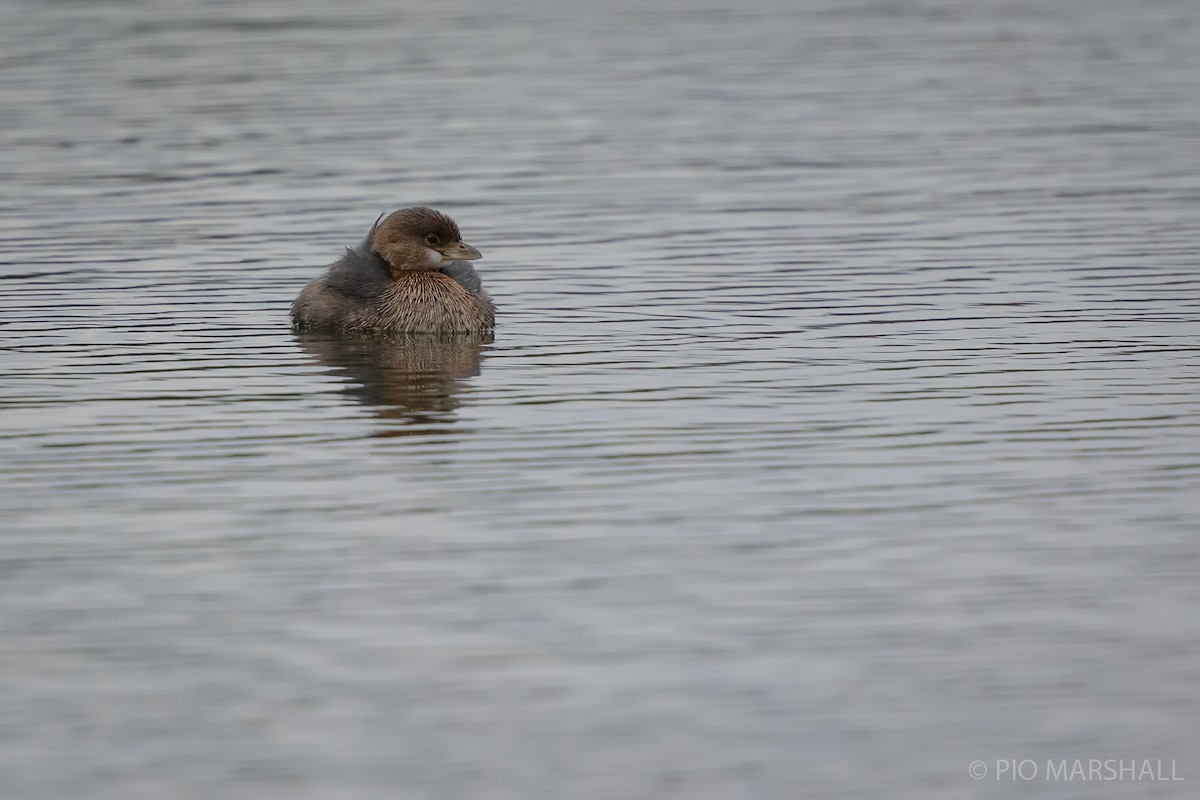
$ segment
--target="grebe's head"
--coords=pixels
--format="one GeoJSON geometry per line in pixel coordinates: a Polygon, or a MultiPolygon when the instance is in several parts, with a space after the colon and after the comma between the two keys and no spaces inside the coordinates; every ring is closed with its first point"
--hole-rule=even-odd
{"type": "Polygon", "coordinates": [[[399,210],[376,222],[370,236],[370,249],[389,265],[393,278],[398,272],[439,270],[446,263],[461,260],[473,260],[481,258],[480,252],[462,241],[458,227],[451,218],[433,209],[425,207],[413,207],[399,210]]]}

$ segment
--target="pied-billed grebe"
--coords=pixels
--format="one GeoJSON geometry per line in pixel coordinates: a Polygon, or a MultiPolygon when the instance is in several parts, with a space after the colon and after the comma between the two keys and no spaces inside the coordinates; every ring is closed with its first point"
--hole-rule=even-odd
{"type": "Polygon", "coordinates": [[[292,305],[291,315],[296,326],[311,328],[412,333],[423,332],[480,332],[494,327],[494,307],[470,261],[482,257],[478,250],[462,241],[457,224],[446,215],[427,207],[404,208],[376,221],[366,239],[356,248],[348,248],[346,254],[304,288],[292,305]]]}

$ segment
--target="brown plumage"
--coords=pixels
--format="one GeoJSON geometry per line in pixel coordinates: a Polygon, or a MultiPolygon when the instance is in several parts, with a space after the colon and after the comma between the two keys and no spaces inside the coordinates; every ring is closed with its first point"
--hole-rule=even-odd
{"type": "Polygon", "coordinates": [[[291,315],[295,325],[305,328],[414,333],[423,332],[476,332],[490,330],[494,324],[494,307],[470,261],[480,258],[478,250],[462,242],[458,227],[451,218],[428,207],[405,208],[377,221],[364,241],[332,265],[325,273],[308,284],[292,304],[291,315]]]}

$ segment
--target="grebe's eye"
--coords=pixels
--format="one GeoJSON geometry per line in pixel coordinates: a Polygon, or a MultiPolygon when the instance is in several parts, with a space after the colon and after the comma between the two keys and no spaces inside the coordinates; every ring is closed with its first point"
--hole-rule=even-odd
{"type": "Polygon", "coordinates": [[[438,237],[434,234],[430,233],[424,237],[426,242],[432,245],[438,245],[439,241],[438,237]]]}

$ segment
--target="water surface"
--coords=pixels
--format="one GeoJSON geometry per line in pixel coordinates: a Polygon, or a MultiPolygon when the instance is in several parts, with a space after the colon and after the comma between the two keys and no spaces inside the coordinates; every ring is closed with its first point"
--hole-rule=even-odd
{"type": "Polygon", "coordinates": [[[1200,590],[1200,7],[1188,0],[658,3],[271,3],[28,3],[0,8],[0,481],[0,793],[6,797],[387,798],[1072,797],[1187,796],[1200,776],[1200,590]],[[421,203],[449,212],[485,257],[480,270],[501,311],[495,337],[400,343],[293,334],[286,310],[296,291],[387,209],[421,203]],[[1029,758],[1175,758],[1182,784],[971,781],[970,761],[1029,758]]]}

